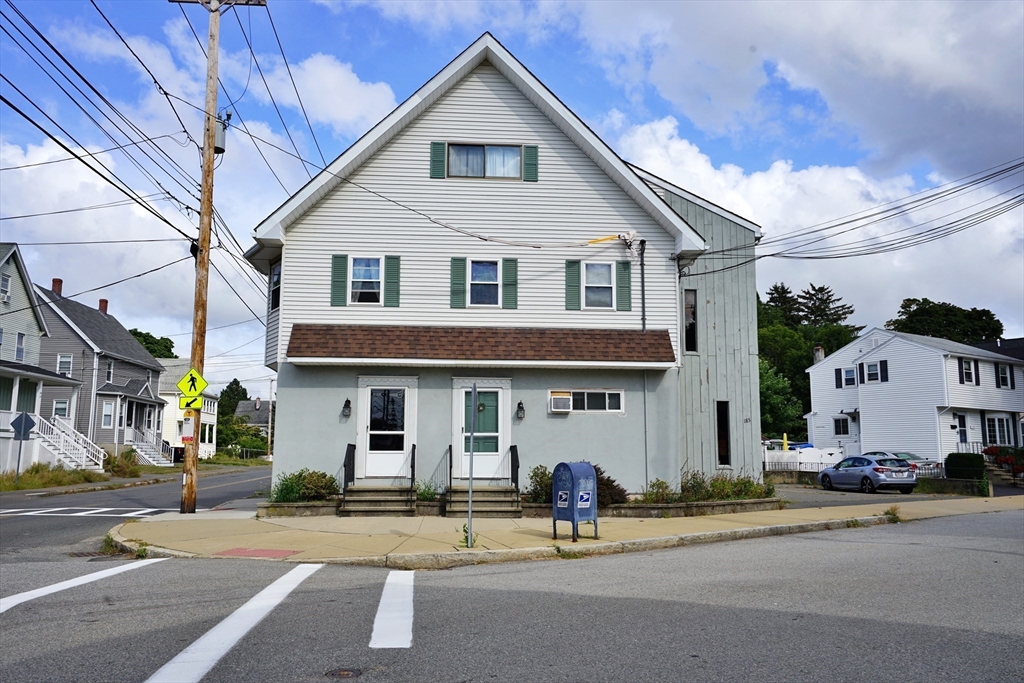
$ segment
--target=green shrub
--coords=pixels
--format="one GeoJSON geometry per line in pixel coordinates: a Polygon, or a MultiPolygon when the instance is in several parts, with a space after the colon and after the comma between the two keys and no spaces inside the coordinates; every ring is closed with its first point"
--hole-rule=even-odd
{"type": "Polygon", "coordinates": [[[340,488],[337,479],[333,476],[321,471],[312,471],[302,470],[305,474],[302,481],[300,495],[302,501],[318,501],[325,500],[340,493],[340,488]]]}
{"type": "Polygon", "coordinates": [[[682,472],[680,491],[678,498],[681,502],[695,502],[729,500],[747,500],[773,497],[775,492],[774,485],[767,483],[760,483],[748,475],[735,476],[721,472],[709,478],[702,472],[682,472]]]}
{"type": "Polygon", "coordinates": [[[416,485],[417,500],[428,502],[435,501],[438,499],[439,493],[433,482],[422,480],[420,480],[416,485]]]}
{"type": "Polygon", "coordinates": [[[597,479],[597,501],[599,506],[618,504],[625,504],[628,500],[628,492],[612,478],[605,474],[601,467],[593,465],[597,479]]]}
{"type": "Polygon", "coordinates": [[[956,479],[972,479],[979,480],[985,478],[985,459],[982,454],[966,453],[950,453],[945,460],[945,473],[947,478],[956,479]]]}
{"type": "Polygon", "coordinates": [[[280,475],[272,487],[269,498],[269,502],[280,503],[317,501],[325,500],[341,491],[336,478],[322,471],[311,471],[304,468],[293,473],[280,475]]]}
{"type": "Polygon", "coordinates": [[[668,483],[660,479],[655,479],[649,483],[642,493],[641,502],[649,504],[666,504],[675,502],[677,498],[676,494],[668,483]]]}
{"type": "Polygon", "coordinates": [[[530,486],[527,492],[527,500],[531,503],[541,503],[552,504],[552,474],[545,465],[538,465],[530,469],[529,476],[530,486]]]}
{"type": "Polygon", "coordinates": [[[112,476],[122,478],[135,478],[140,476],[140,472],[136,458],[136,453],[134,449],[130,448],[122,451],[119,455],[113,456],[108,454],[104,461],[104,470],[110,473],[112,476]]]}
{"type": "Polygon", "coordinates": [[[681,477],[679,502],[697,502],[710,500],[711,496],[710,484],[706,475],[702,472],[697,471],[683,472],[681,477]]]}

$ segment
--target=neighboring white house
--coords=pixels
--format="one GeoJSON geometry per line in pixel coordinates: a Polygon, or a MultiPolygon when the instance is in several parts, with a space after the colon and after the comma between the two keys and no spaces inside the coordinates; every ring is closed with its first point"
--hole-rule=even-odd
{"type": "Polygon", "coordinates": [[[942,460],[950,452],[979,452],[987,445],[1020,445],[1022,437],[1017,428],[1024,406],[1024,361],[948,340],[896,332],[875,328],[809,368],[812,410],[806,416],[809,438],[816,448],[843,446],[847,455],[876,450],[903,450],[942,460]]]}
{"type": "Polygon", "coordinates": [[[762,474],[753,250],[759,226],[623,161],[491,35],[486,33],[255,228],[256,245],[245,256],[269,277],[266,364],[278,372],[274,476],[306,467],[341,476],[347,451],[353,451],[355,486],[408,485],[414,477],[457,488],[469,481],[469,430],[476,414],[473,477],[495,487],[514,484],[517,470],[574,460],[590,460],[634,492],[655,478],[677,483],[681,470],[762,474]]]}
{"type": "MultiPolygon", "coordinates": [[[[180,408],[179,399],[182,395],[176,384],[190,369],[190,359],[162,359],[157,359],[164,369],[160,376],[159,396],[168,403],[165,408],[162,429],[162,439],[170,446],[175,462],[184,458],[184,446],[182,439],[184,422],[184,409],[180,408]]],[[[218,395],[212,392],[204,392],[202,396],[200,424],[198,457],[203,460],[216,454],[218,395]]]]}

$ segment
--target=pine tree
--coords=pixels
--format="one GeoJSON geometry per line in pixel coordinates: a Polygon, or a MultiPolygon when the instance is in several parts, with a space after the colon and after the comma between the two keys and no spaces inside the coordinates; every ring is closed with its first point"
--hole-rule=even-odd
{"type": "Polygon", "coordinates": [[[233,416],[239,402],[243,400],[251,400],[247,391],[236,377],[220,392],[218,407],[218,417],[233,416]]]}
{"type": "Polygon", "coordinates": [[[827,325],[843,325],[857,331],[863,328],[844,325],[847,318],[854,313],[854,306],[846,304],[841,304],[841,297],[837,297],[829,286],[816,286],[811,282],[808,288],[803,290],[797,297],[799,309],[803,324],[815,327],[819,327],[827,325]]]}
{"type": "Polygon", "coordinates": [[[775,318],[777,322],[791,328],[796,328],[801,324],[802,318],[800,303],[798,299],[784,283],[776,283],[767,290],[767,300],[765,304],[769,313],[769,317],[775,318]]]}

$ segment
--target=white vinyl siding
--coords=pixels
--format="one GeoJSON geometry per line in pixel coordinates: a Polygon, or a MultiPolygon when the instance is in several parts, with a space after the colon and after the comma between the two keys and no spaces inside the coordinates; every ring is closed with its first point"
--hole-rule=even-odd
{"type": "Polygon", "coordinates": [[[1020,381],[1021,375],[1020,367],[1012,366],[1016,374],[1013,391],[1006,387],[1002,388],[996,387],[995,362],[979,359],[978,370],[979,386],[972,383],[959,384],[959,358],[950,356],[946,362],[945,374],[949,393],[949,405],[958,407],[1013,412],[1024,412],[1024,387],[1020,381]]]}
{"type": "MultiPolygon", "coordinates": [[[[490,65],[477,68],[359,168],[351,179],[445,223],[476,233],[527,243],[572,243],[635,230],[647,241],[646,264],[647,328],[668,329],[678,355],[678,326],[674,240],[540,111],[490,65]],[[540,146],[540,182],[497,182],[487,179],[430,180],[430,142],[455,139],[506,145],[510,140],[540,146]]],[[[282,278],[283,289],[277,359],[285,356],[292,324],[297,322],[329,324],[378,324],[604,328],[640,328],[640,306],[611,315],[604,309],[576,311],[567,317],[564,305],[564,261],[575,259],[613,262],[632,258],[620,240],[590,246],[541,249],[501,246],[501,258],[518,258],[518,308],[480,307],[471,316],[450,308],[449,263],[453,256],[484,260],[496,258],[495,244],[469,239],[347,183],[341,183],[288,228],[282,278]],[[402,307],[330,307],[331,262],[324,254],[375,254],[384,247],[402,257],[402,307]]]]}
{"type": "Polygon", "coordinates": [[[0,304],[0,313],[4,335],[3,342],[0,346],[0,360],[15,361],[17,349],[17,333],[25,333],[22,342],[22,358],[17,360],[28,365],[38,366],[40,361],[41,329],[31,304],[28,291],[15,262],[16,255],[12,254],[0,268],[0,272],[10,278],[9,285],[10,304],[0,304]]]}

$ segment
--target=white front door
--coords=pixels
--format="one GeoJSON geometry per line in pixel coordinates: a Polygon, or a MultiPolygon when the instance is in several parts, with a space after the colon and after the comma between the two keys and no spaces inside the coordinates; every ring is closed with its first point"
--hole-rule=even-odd
{"type": "Polygon", "coordinates": [[[474,406],[472,395],[472,380],[467,387],[465,381],[455,388],[453,406],[456,417],[456,430],[454,447],[461,456],[459,478],[468,479],[470,475],[470,453],[472,448],[473,479],[493,479],[502,477],[502,466],[509,449],[508,401],[509,391],[507,380],[478,380],[477,385],[477,398],[474,406]],[[471,434],[475,414],[475,432],[471,434]]]}
{"type": "Polygon", "coordinates": [[[357,477],[374,478],[406,478],[410,476],[411,453],[415,440],[416,407],[415,402],[415,384],[404,386],[388,383],[392,385],[361,387],[361,396],[359,415],[361,429],[359,454],[362,462],[357,464],[357,477]]]}

